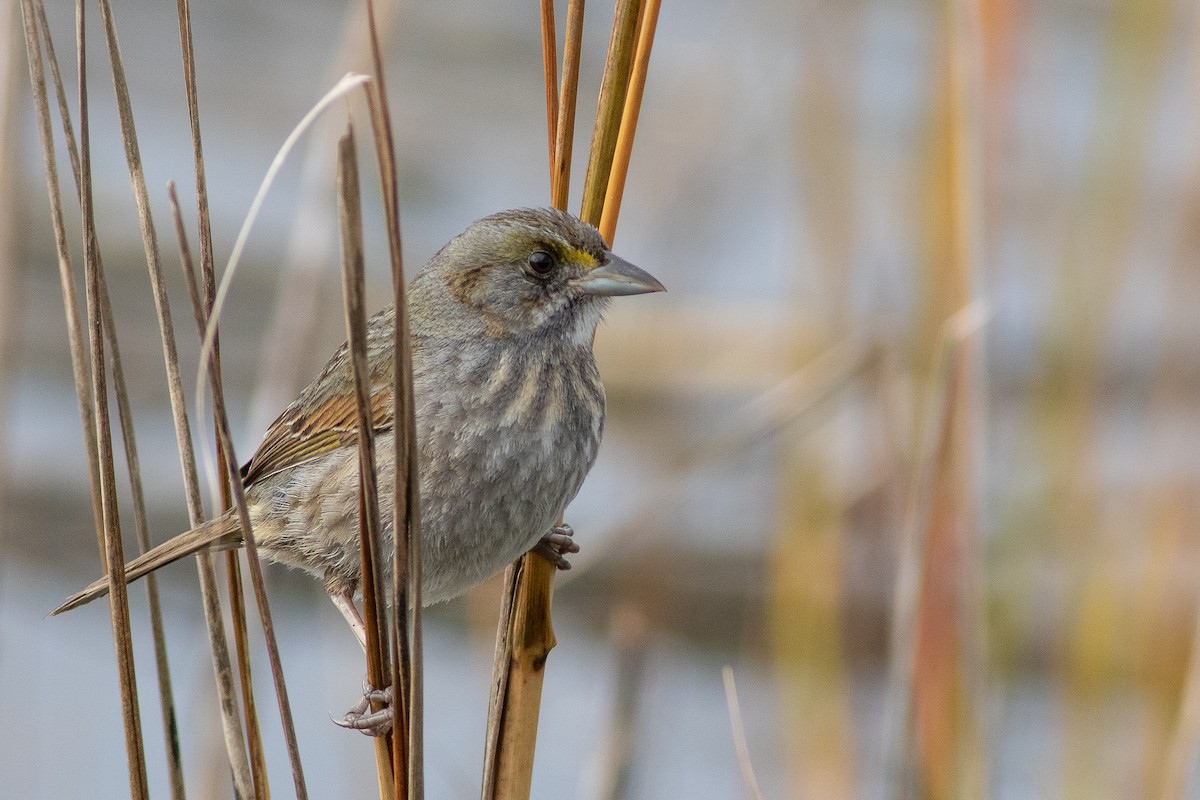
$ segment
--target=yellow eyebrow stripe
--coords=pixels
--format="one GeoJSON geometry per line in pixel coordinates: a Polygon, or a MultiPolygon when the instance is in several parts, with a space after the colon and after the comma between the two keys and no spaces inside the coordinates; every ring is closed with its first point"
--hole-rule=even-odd
{"type": "Polygon", "coordinates": [[[568,259],[577,263],[587,269],[593,269],[598,266],[599,262],[592,254],[577,248],[568,248],[566,254],[568,259]]]}

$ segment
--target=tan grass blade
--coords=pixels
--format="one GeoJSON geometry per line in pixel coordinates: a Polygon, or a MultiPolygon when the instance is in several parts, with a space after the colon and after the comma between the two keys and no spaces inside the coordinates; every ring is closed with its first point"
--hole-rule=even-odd
{"type": "MultiPolygon", "coordinates": [[[[206,627],[209,637],[221,717],[223,738],[237,796],[245,798],[255,797],[254,786],[265,786],[265,773],[259,780],[252,773],[251,762],[247,755],[231,659],[226,637],[215,568],[212,555],[206,552],[197,553],[197,563],[206,627]]],[[[176,429],[178,447],[184,464],[185,486],[190,523],[194,528],[203,521],[202,502],[190,428],[176,429]]],[[[186,271],[191,262],[184,225],[174,185],[168,184],[168,193],[182,262],[186,271]]],[[[195,282],[188,278],[187,283],[199,337],[204,335],[207,315],[195,282]]],[[[177,364],[173,367],[174,374],[169,381],[171,403],[181,405],[185,403],[177,364]]],[[[244,625],[244,609],[242,614],[234,616],[244,625]]]]}
{"type": "MultiPolygon", "coordinates": [[[[26,47],[36,117],[43,156],[55,244],[72,367],[82,425],[90,481],[93,518],[97,534],[102,530],[103,518],[100,504],[98,458],[95,439],[91,432],[95,430],[94,412],[90,403],[91,389],[82,327],[79,320],[79,306],[67,242],[53,141],[52,126],[38,31],[40,23],[35,19],[36,12],[33,0],[22,0],[22,10],[26,47]]],[[[76,166],[78,157],[73,136],[67,126],[68,150],[76,166]]],[[[69,120],[64,98],[61,94],[61,83],[57,83],[60,88],[60,108],[63,120],[69,120]]],[[[52,51],[48,55],[52,68],[55,63],[52,51]]],[[[103,551],[103,538],[97,543],[103,551]]]]}
{"type": "Polygon", "coordinates": [[[424,799],[423,676],[419,473],[417,459],[413,375],[400,221],[395,146],[373,0],[366,0],[373,80],[367,91],[387,232],[395,313],[393,414],[395,419],[394,539],[391,622],[391,666],[394,691],[393,770],[395,798],[424,799]]]}
{"type": "Polygon", "coordinates": [[[547,121],[548,155],[552,195],[554,182],[556,125],[558,116],[557,58],[556,31],[553,0],[540,0],[541,30],[547,121]]]}
{"type": "MultiPolygon", "coordinates": [[[[942,345],[936,356],[937,393],[931,404],[922,449],[912,481],[899,569],[894,593],[890,660],[886,688],[885,731],[883,775],[885,785],[901,795],[914,779],[911,725],[914,717],[914,706],[922,701],[921,691],[961,691],[961,676],[953,675],[948,685],[920,686],[922,663],[932,671],[927,651],[931,637],[960,637],[957,621],[942,629],[930,630],[930,615],[922,613],[928,602],[927,576],[932,566],[930,542],[936,537],[944,542],[950,535],[962,535],[963,498],[968,488],[960,438],[964,429],[965,399],[969,393],[972,340],[985,320],[981,305],[971,304],[947,321],[943,329],[942,345]]],[[[922,785],[934,796],[941,797],[956,783],[975,783],[968,767],[935,761],[921,772],[922,785]]],[[[964,734],[963,748],[974,743],[964,734]]],[[[958,598],[951,605],[960,605],[958,598]]]]}
{"type": "Polygon", "coordinates": [[[561,88],[558,93],[558,106],[551,157],[552,165],[550,185],[552,206],[561,210],[566,210],[568,203],[581,51],[585,0],[569,0],[565,36],[561,88]]]}
{"type": "MultiPolygon", "coordinates": [[[[191,138],[197,198],[197,224],[200,254],[200,270],[204,286],[205,308],[211,308],[215,291],[213,248],[196,85],[189,0],[177,0],[177,15],[191,138]]],[[[243,694],[250,769],[257,797],[269,796],[268,776],[252,681],[245,602],[237,553],[231,550],[225,554],[227,581],[239,676],[243,694]]],[[[227,750],[232,764],[237,758],[233,751],[241,749],[240,734],[236,742],[230,737],[235,725],[240,730],[240,721],[224,718],[236,711],[236,697],[224,694],[231,686],[226,686],[224,678],[218,675],[217,682],[227,750]]],[[[201,573],[202,601],[205,607],[219,608],[219,596],[208,597],[210,574],[215,587],[215,574],[209,554],[201,554],[196,565],[201,573]]],[[[209,622],[210,640],[215,648],[227,650],[223,630],[218,644],[214,622],[209,622]]],[[[223,480],[220,486],[222,511],[231,506],[230,488],[223,480]]],[[[213,357],[216,372],[221,373],[220,344],[214,338],[213,357]]],[[[225,474],[227,457],[218,444],[218,474],[225,474]]],[[[198,304],[195,309],[198,318],[208,315],[198,304]]],[[[196,295],[195,285],[189,280],[189,293],[196,295]]],[[[182,219],[177,221],[177,231],[182,234],[182,219]]],[[[180,235],[181,247],[186,247],[185,237],[180,235]]],[[[214,649],[215,664],[221,660],[214,649]]]]}
{"type": "MultiPolygon", "coordinates": [[[[375,457],[374,426],[372,421],[370,376],[367,358],[367,318],[365,307],[364,257],[361,204],[357,157],[352,126],[348,125],[344,136],[339,140],[337,177],[339,218],[342,242],[342,265],[344,309],[356,400],[360,483],[359,489],[360,553],[362,565],[363,615],[366,631],[367,680],[372,687],[385,688],[391,683],[387,633],[381,624],[386,613],[386,598],[378,569],[383,555],[375,457]]],[[[379,788],[381,800],[393,799],[395,788],[390,737],[374,737],[379,788]]],[[[376,704],[371,711],[380,711],[376,704]]]]}
{"type": "Polygon", "coordinates": [[[95,234],[91,180],[90,135],[86,65],[86,17],[81,1],[76,8],[77,65],[79,84],[79,143],[87,315],[89,332],[92,403],[95,412],[97,449],[99,457],[100,492],[104,534],[104,555],[110,583],[110,618],[114,636],[131,797],[149,798],[132,648],[127,589],[124,578],[124,557],[117,506],[104,351],[104,332],[101,303],[101,281],[96,257],[98,250],[95,234]]]}

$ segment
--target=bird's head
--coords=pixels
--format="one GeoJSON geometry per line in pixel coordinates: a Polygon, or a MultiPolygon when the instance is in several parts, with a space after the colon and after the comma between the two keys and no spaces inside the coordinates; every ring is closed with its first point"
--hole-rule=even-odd
{"type": "Polygon", "coordinates": [[[487,334],[503,337],[529,333],[566,335],[589,341],[609,297],[664,291],[664,286],[648,273],[612,254],[595,228],[569,214],[553,209],[521,209],[500,212],[476,221],[436,254],[422,274],[422,280],[435,279],[448,294],[443,300],[460,305],[481,322],[487,334]]]}

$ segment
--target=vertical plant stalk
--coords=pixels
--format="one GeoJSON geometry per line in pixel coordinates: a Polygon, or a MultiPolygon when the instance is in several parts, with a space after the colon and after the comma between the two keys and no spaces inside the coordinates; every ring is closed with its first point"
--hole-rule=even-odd
{"type": "MultiPolygon", "coordinates": [[[[93,517],[99,548],[103,553],[103,514],[100,498],[99,460],[96,447],[94,413],[90,399],[92,394],[82,327],[79,320],[78,303],[67,241],[54,148],[48,98],[33,0],[23,0],[22,9],[27,57],[46,178],[68,337],[69,349],[83,432],[91,494],[93,517]]],[[[65,97],[60,95],[60,109],[64,120],[69,118],[65,111],[65,97]]],[[[77,152],[73,146],[68,150],[77,164],[77,152]]],[[[67,136],[72,146],[73,137],[67,136]]],[[[50,52],[52,68],[54,63],[50,52]]]]}
{"type": "MultiPolygon", "coordinates": [[[[197,556],[202,602],[212,657],[225,745],[231,769],[235,792],[238,798],[260,797],[255,788],[261,786],[266,796],[266,778],[264,773],[261,782],[253,773],[246,749],[231,658],[226,637],[216,573],[212,555],[202,551],[197,556]]],[[[190,428],[176,429],[178,447],[184,467],[185,487],[190,524],[195,527],[203,521],[202,501],[190,428]]],[[[168,194],[185,276],[190,259],[183,220],[174,185],[168,183],[168,194]]],[[[190,279],[184,281],[188,288],[198,333],[203,338],[208,316],[195,283],[190,279]]],[[[168,367],[171,404],[186,408],[177,363],[168,367]]]]}
{"type": "Polygon", "coordinates": [[[553,0],[540,0],[541,26],[541,39],[543,59],[547,125],[549,172],[552,195],[553,195],[555,162],[555,143],[558,112],[557,59],[556,31],[553,0]]]}
{"type": "Polygon", "coordinates": [[[109,581],[110,601],[109,605],[116,655],[131,797],[148,798],[148,792],[130,627],[127,588],[125,582],[123,549],[116,503],[115,475],[105,370],[104,337],[101,303],[101,283],[96,257],[98,248],[95,236],[90,167],[90,135],[86,70],[86,30],[83,3],[79,0],[76,9],[79,94],[81,193],[86,283],[86,302],[89,332],[91,377],[96,428],[94,433],[100,460],[99,467],[101,503],[104,532],[104,555],[109,581]]]}
{"type": "Polygon", "coordinates": [[[734,743],[743,784],[747,794],[753,800],[765,800],[760,788],[750,756],[732,667],[727,665],[722,668],[722,674],[732,737],[734,743]]]}
{"type": "Polygon", "coordinates": [[[922,450],[914,472],[892,609],[891,649],[885,699],[884,784],[901,797],[913,781],[913,757],[908,745],[912,738],[914,697],[922,636],[932,635],[922,624],[927,582],[930,539],[950,527],[961,525],[953,520],[961,497],[969,490],[969,482],[962,474],[961,436],[964,430],[963,409],[971,373],[972,339],[983,322],[979,305],[971,304],[945,322],[934,368],[937,390],[932,402],[922,450]]]}
{"type": "MultiPolygon", "coordinates": [[[[233,776],[235,794],[242,798],[262,798],[269,794],[262,740],[254,710],[252,686],[244,664],[246,616],[240,584],[230,594],[234,624],[239,644],[239,665],[244,695],[251,756],[247,758],[246,743],[238,710],[238,698],[224,625],[216,569],[211,553],[197,553],[196,561],[205,626],[208,631],[218,706],[221,711],[221,731],[233,776]]],[[[200,250],[200,271],[205,277],[205,294],[211,309],[212,294],[210,277],[214,271],[208,187],[204,167],[204,151],[200,136],[200,115],[196,84],[196,60],[192,44],[192,16],[190,0],[178,0],[175,7],[179,22],[179,41],[184,69],[184,89],[187,100],[187,117],[192,136],[193,171],[196,175],[197,225],[200,250]]],[[[178,361],[168,362],[167,375],[180,459],[184,467],[188,519],[194,529],[204,518],[191,431],[187,424],[187,412],[178,361]]],[[[168,188],[180,248],[187,247],[187,241],[173,185],[168,188]]],[[[193,296],[193,311],[197,313],[198,334],[203,337],[206,315],[199,304],[197,296],[193,296]]],[[[220,372],[220,350],[214,342],[214,358],[220,372]]],[[[188,280],[187,289],[196,295],[196,285],[188,280]]]]}
{"type": "MultiPolygon", "coordinates": [[[[270,670],[276,695],[286,749],[289,758],[297,800],[307,800],[307,791],[282,666],[280,661],[272,617],[267,600],[263,575],[240,474],[224,400],[222,379],[211,346],[216,331],[217,313],[215,304],[207,319],[203,339],[208,346],[202,349],[202,369],[207,369],[219,447],[225,453],[222,460],[227,473],[218,477],[233,488],[233,498],[243,535],[243,543],[247,553],[251,582],[259,612],[270,670]]],[[[179,248],[188,282],[194,285],[198,284],[195,267],[190,256],[190,251],[185,245],[179,248]]]]}
{"type": "Polygon", "coordinates": [[[551,200],[553,207],[566,211],[568,202],[581,52],[584,9],[584,0],[569,0],[565,34],[561,88],[558,94],[558,105],[554,128],[553,148],[550,155],[553,165],[551,173],[551,200]]]}
{"type": "MultiPolygon", "coordinates": [[[[11,123],[19,106],[21,93],[18,88],[20,27],[18,21],[18,2],[0,2],[0,41],[6,49],[0,53],[0,196],[15,197],[17,192],[16,177],[17,127],[11,123]]],[[[8,376],[12,368],[13,345],[22,317],[15,307],[18,296],[15,287],[20,263],[16,252],[14,231],[19,205],[11,202],[0,213],[0,375],[8,376]]],[[[8,437],[0,431],[0,508],[7,508],[8,488],[11,484],[8,475],[8,437]]],[[[9,419],[11,384],[0,390],[0,419],[9,419]]],[[[0,520],[0,552],[4,548],[10,529],[9,522],[0,520]]]]}
{"type": "Polygon", "coordinates": [[[395,798],[424,799],[423,748],[423,670],[419,480],[417,453],[411,350],[401,238],[395,146],[387,100],[382,57],[373,0],[366,0],[374,81],[366,86],[380,181],[392,277],[395,320],[393,337],[395,382],[393,396],[395,478],[393,488],[393,551],[391,627],[393,706],[393,769],[395,798]]]}
{"type": "Polygon", "coordinates": [[[923,562],[915,609],[914,660],[907,692],[911,693],[912,714],[906,734],[918,767],[916,792],[933,798],[985,796],[987,780],[985,669],[986,627],[982,610],[980,566],[980,525],[975,504],[979,463],[979,370],[975,335],[981,315],[974,303],[975,272],[979,263],[978,211],[979,187],[978,153],[979,41],[977,0],[947,0],[940,8],[944,47],[937,78],[925,212],[928,294],[921,304],[923,316],[919,367],[932,364],[948,335],[959,340],[946,380],[950,381],[943,438],[933,457],[921,557],[923,562]]]}
{"type": "MultiPolygon", "coordinates": [[[[364,255],[358,163],[352,125],[348,127],[338,143],[337,179],[339,222],[342,244],[342,268],[344,309],[356,400],[360,482],[359,489],[359,534],[362,575],[363,612],[366,633],[367,681],[373,687],[382,688],[391,684],[386,633],[382,623],[386,608],[382,579],[377,570],[383,552],[378,498],[370,369],[368,363],[368,334],[365,308],[364,255]]],[[[373,737],[381,800],[394,798],[393,756],[390,747],[390,737],[373,737]]]]}
{"type": "Polygon", "coordinates": [[[625,101],[629,83],[637,23],[641,8],[641,0],[617,0],[611,39],[600,91],[587,171],[585,177],[580,218],[594,225],[599,225],[612,166],[621,119],[626,110],[625,101]]]}
{"type": "MultiPolygon", "coordinates": [[[[529,798],[546,659],[556,643],[550,614],[555,567],[542,557],[526,553],[519,562],[506,570],[497,638],[486,742],[481,797],[485,800],[529,798]]],[[[622,115],[638,111],[627,107],[625,102],[641,8],[641,0],[618,0],[598,108],[580,217],[594,225],[600,222],[622,115]]],[[[569,5],[563,86],[557,121],[551,191],[556,207],[565,209],[579,57],[583,3],[569,5]]],[[[644,27],[653,32],[653,24],[644,27]]]]}
{"type": "Polygon", "coordinates": [[[632,73],[616,142],[614,159],[598,228],[605,241],[611,248],[618,218],[646,81],[649,60],[657,23],[661,0],[646,0],[637,28],[637,45],[633,57],[632,73]]]}

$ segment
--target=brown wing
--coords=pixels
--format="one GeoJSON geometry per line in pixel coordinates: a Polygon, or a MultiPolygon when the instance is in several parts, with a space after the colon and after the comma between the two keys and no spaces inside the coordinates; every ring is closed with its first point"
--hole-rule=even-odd
{"type": "MultiPolygon", "coordinates": [[[[357,414],[347,349],[344,343],[333,355],[318,378],[310,384],[270,427],[254,456],[241,470],[244,484],[248,486],[269,476],[342,447],[354,445],[357,439],[357,414]]],[[[393,427],[393,352],[394,310],[389,306],[373,316],[368,323],[367,340],[372,422],[376,433],[393,427]]],[[[419,361],[425,344],[420,334],[411,338],[414,362],[419,361]]]]}
{"type": "MultiPolygon", "coordinates": [[[[314,409],[306,412],[302,403],[293,404],[269,428],[259,448],[251,460],[242,470],[243,483],[248,486],[268,476],[342,447],[355,444],[357,439],[357,411],[353,395],[339,392],[330,397],[314,409]]],[[[392,390],[386,387],[371,396],[371,412],[374,429],[378,432],[392,427],[393,417],[392,390]]]]}

